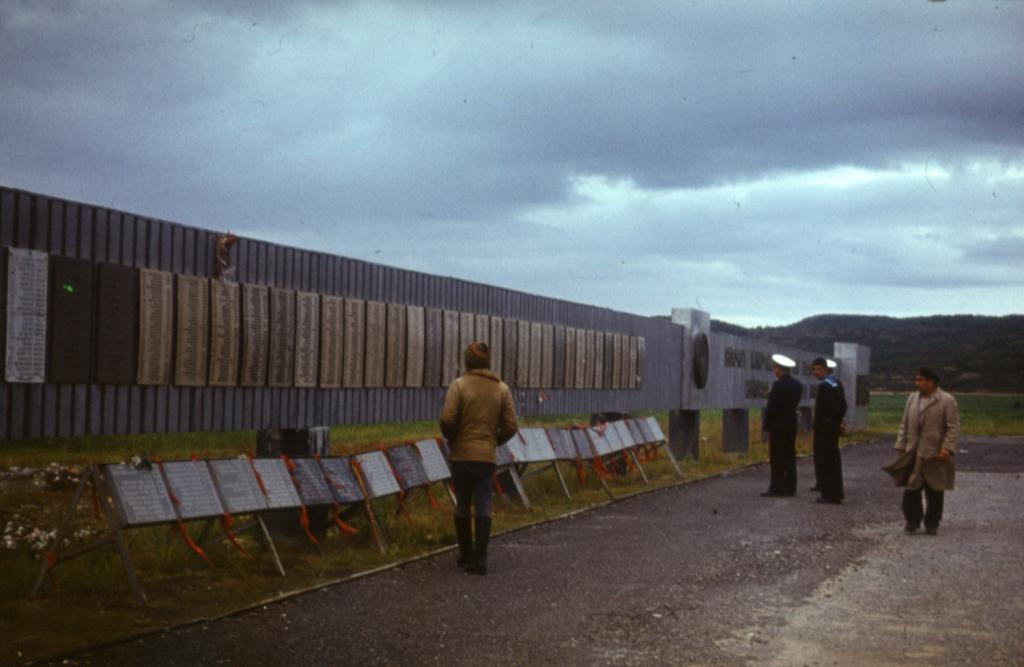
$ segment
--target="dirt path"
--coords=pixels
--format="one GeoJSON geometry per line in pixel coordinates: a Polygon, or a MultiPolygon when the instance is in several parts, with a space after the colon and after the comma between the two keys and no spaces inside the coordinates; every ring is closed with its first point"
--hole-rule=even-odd
{"type": "Polygon", "coordinates": [[[113,665],[442,664],[528,665],[655,664],[744,665],[962,665],[1024,664],[1024,571],[1019,565],[1024,546],[1024,438],[966,440],[956,491],[947,495],[947,514],[938,537],[903,535],[898,507],[900,493],[877,468],[890,457],[891,441],[857,446],[843,451],[848,501],[841,507],[816,505],[810,492],[811,461],[800,461],[800,495],[790,499],[763,499],[757,494],[767,486],[765,466],[629,500],[569,519],[497,538],[492,544],[492,574],[482,579],[458,573],[450,553],[214,623],[169,632],[71,659],[63,664],[113,665]]]}

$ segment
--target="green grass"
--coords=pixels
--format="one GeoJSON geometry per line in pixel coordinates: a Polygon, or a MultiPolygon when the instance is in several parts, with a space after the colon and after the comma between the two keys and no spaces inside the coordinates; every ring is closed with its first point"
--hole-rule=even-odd
{"type": "MultiPolygon", "coordinates": [[[[1024,435],[1024,396],[1020,395],[954,394],[959,406],[961,421],[961,434],[969,436],[993,436],[1024,435]]],[[[904,408],[908,394],[875,394],[871,395],[868,430],[872,433],[894,433],[898,431],[904,408]]]]}

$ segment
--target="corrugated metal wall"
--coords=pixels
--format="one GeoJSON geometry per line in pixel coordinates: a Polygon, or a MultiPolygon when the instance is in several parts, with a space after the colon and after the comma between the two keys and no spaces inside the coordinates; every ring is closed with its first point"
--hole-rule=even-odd
{"type": "MultiPolygon", "coordinates": [[[[482,314],[645,337],[641,390],[514,389],[519,409],[522,415],[680,407],[683,327],[661,320],[456,279],[420,273],[242,238],[232,250],[239,282],[482,314]]],[[[147,432],[209,431],[269,427],[290,427],[435,419],[445,392],[440,388],[325,389],[157,386],[80,384],[4,384],[0,386],[0,438],[11,439],[147,432]]],[[[28,248],[58,255],[209,277],[213,271],[216,233],[109,209],[10,189],[0,189],[0,247],[28,248]]]]}

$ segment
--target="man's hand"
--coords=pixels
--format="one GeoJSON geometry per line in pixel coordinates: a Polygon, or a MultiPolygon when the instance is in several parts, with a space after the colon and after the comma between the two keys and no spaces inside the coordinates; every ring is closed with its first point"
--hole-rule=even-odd
{"type": "Polygon", "coordinates": [[[938,452],[937,458],[947,461],[951,459],[952,457],[951,453],[946,449],[940,449],[939,454],[938,452]]]}

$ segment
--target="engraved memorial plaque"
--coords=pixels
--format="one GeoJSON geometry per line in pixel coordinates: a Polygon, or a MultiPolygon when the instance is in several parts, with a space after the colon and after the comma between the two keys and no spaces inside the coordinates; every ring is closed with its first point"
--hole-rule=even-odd
{"type": "Polygon", "coordinates": [[[647,418],[641,418],[639,419],[630,420],[631,424],[635,425],[641,433],[644,444],[657,444],[657,438],[655,438],[648,425],[647,418]]]}
{"type": "Polygon", "coordinates": [[[207,462],[213,480],[223,507],[231,514],[243,514],[266,510],[268,506],[266,498],[261,489],[249,462],[244,459],[224,459],[222,460],[211,460],[207,462]]]}
{"type": "Polygon", "coordinates": [[[645,422],[651,435],[656,442],[664,442],[666,439],[664,434],[656,418],[652,416],[646,418],[645,422]]]}
{"type": "Polygon", "coordinates": [[[507,444],[507,443],[498,447],[495,452],[496,460],[496,466],[499,470],[513,463],[513,459],[507,444]]]}
{"type": "Polygon", "coordinates": [[[236,386],[238,378],[239,352],[241,330],[240,321],[240,289],[238,284],[215,279],[210,283],[211,313],[211,335],[209,377],[209,386],[236,386]]]}
{"type": "Polygon", "coordinates": [[[407,341],[408,326],[406,305],[400,304],[387,304],[387,322],[386,326],[387,334],[385,379],[386,387],[400,387],[405,386],[407,341]]]}
{"type": "Polygon", "coordinates": [[[336,502],[334,494],[324,476],[319,463],[316,458],[297,458],[292,460],[294,468],[291,472],[293,482],[303,505],[309,506],[332,505],[336,502]]]}
{"type": "Polygon", "coordinates": [[[593,428],[587,428],[586,432],[597,456],[601,457],[613,453],[612,445],[605,433],[593,428]]]}
{"type": "Polygon", "coordinates": [[[426,308],[424,314],[424,348],[423,387],[436,387],[441,384],[443,361],[444,340],[443,333],[443,315],[441,310],[430,308],[426,308]]]}
{"type": "Polygon", "coordinates": [[[102,465],[101,471],[116,508],[122,527],[175,522],[177,518],[163,479],[156,466],[146,467],[137,467],[125,464],[102,465]]]}
{"type": "Polygon", "coordinates": [[[139,280],[134,267],[105,263],[100,263],[98,267],[96,333],[95,379],[98,384],[132,384],[136,381],[137,361],[137,330],[139,319],[139,280]]]}
{"type": "Polygon", "coordinates": [[[406,349],[404,387],[422,387],[424,383],[425,357],[425,315],[424,308],[419,306],[406,306],[406,349]]]}
{"type": "Polygon", "coordinates": [[[91,378],[90,368],[93,355],[92,349],[94,277],[93,263],[85,260],[55,256],[50,259],[52,274],[50,283],[49,360],[48,366],[51,383],[89,383],[91,378]]]}
{"type": "Polygon", "coordinates": [[[351,466],[350,457],[321,457],[320,464],[324,477],[332,491],[336,502],[346,504],[360,502],[364,497],[351,466]]]}
{"type": "Polygon", "coordinates": [[[621,384],[623,361],[622,339],[620,334],[610,334],[613,346],[612,363],[611,388],[616,389],[621,388],[621,384]]]}
{"type": "Polygon", "coordinates": [[[450,478],[451,474],[449,468],[442,452],[436,440],[432,439],[425,439],[416,442],[415,444],[421,458],[422,464],[428,479],[432,482],[442,481],[450,478]]]}
{"type": "Polygon", "coordinates": [[[606,388],[604,381],[605,373],[605,334],[602,332],[594,332],[595,339],[593,364],[594,366],[594,387],[598,389],[606,388]]]}
{"type": "Polygon", "coordinates": [[[295,349],[295,292],[291,290],[272,288],[270,292],[270,324],[269,385],[273,387],[289,387],[293,385],[295,365],[294,355],[295,349]]]}
{"type": "Polygon", "coordinates": [[[632,420],[623,420],[632,438],[635,445],[647,444],[649,441],[644,434],[636,421],[632,420]]]}
{"type": "Polygon", "coordinates": [[[525,445],[526,460],[532,462],[546,462],[553,461],[557,458],[544,428],[527,428],[519,431],[523,438],[525,445]]]}
{"type": "Polygon", "coordinates": [[[48,268],[49,258],[47,253],[8,247],[6,364],[5,375],[7,382],[28,383],[43,383],[45,379],[47,328],[48,290],[48,268]]]}
{"type": "Polygon", "coordinates": [[[379,451],[358,454],[354,459],[358,464],[366,484],[368,493],[372,499],[399,493],[401,490],[383,453],[379,451]]]}
{"type": "Polygon", "coordinates": [[[318,383],[318,356],[320,343],[319,339],[320,327],[319,317],[320,311],[319,294],[299,291],[296,295],[296,317],[294,386],[299,387],[316,387],[318,383]]]}
{"type": "Polygon", "coordinates": [[[614,334],[610,333],[604,333],[604,360],[603,358],[604,369],[603,388],[610,389],[614,387],[614,334]]]}
{"type": "Polygon", "coordinates": [[[637,356],[636,375],[636,389],[643,389],[643,382],[645,367],[645,337],[639,337],[636,344],[637,356]]]}
{"type": "Polygon", "coordinates": [[[518,335],[518,345],[516,375],[517,387],[531,387],[530,378],[530,367],[531,361],[530,354],[531,350],[530,331],[530,323],[526,321],[517,321],[518,335]]]}
{"type": "Polygon", "coordinates": [[[262,483],[262,487],[266,490],[268,506],[273,509],[282,509],[299,507],[301,503],[299,496],[284,461],[278,458],[252,459],[252,465],[262,483]]]}
{"type": "Polygon", "coordinates": [[[489,343],[491,351],[491,370],[501,378],[504,371],[503,357],[504,355],[504,348],[503,319],[499,317],[490,317],[490,328],[489,343]]]}
{"type": "Polygon", "coordinates": [[[386,332],[386,319],[387,313],[386,304],[378,301],[366,301],[365,371],[364,387],[380,387],[384,386],[386,332]]]}
{"type": "Polygon", "coordinates": [[[603,432],[603,436],[607,440],[609,448],[613,452],[617,452],[626,448],[626,444],[621,439],[619,433],[613,425],[613,422],[608,422],[603,432]]]}
{"type": "Polygon", "coordinates": [[[320,388],[337,388],[341,387],[343,347],[342,327],[344,319],[344,301],[342,297],[327,295],[322,295],[321,300],[321,341],[320,388]]]}
{"type": "Polygon", "coordinates": [[[552,387],[553,365],[554,341],[554,329],[553,325],[547,324],[542,326],[541,335],[541,347],[540,382],[539,386],[543,388],[548,388],[552,387]]]}
{"type": "Polygon", "coordinates": [[[628,384],[628,388],[633,389],[637,389],[638,359],[638,340],[636,336],[628,336],[628,370],[627,374],[628,384]]]}
{"type": "Polygon", "coordinates": [[[139,296],[140,300],[139,313],[140,320],[139,329],[138,363],[137,382],[142,385],[163,385],[169,383],[171,362],[173,310],[173,274],[166,272],[143,268],[139,272],[139,296]]]}
{"type": "Polygon", "coordinates": [[[208,347],[209,281],[205,278],[179,274],[177,282],[177,351],[175,369],[175,384],[183,386],[204,386],[206,382],[208,347]]]}
{"type": "Polygon", "coordinates": [[[397,476],[403,490],[429,485],[430,483],[418,452],[413,445],[401,445],[387,449],[386,453],[397,476]]]}
{"type": "Polygon", "coordinates": [[[588,361],[586,354],[586,330],[582,329],[575,329],[576,336],[575,349],[576,356],[575,365],[575,377],[574,388],[579,389],[584,388],[588,361]]]}
{"type": "Polygon", "coordinates": [[[469,345],[475,341],[475,316],[471,313],[459,313],[459,348],[458,352],[460,373],[464,373],[467,370],[465,365],[464,352],[469,345]]]}
{"type": "Polygon", "coordinates": [[[588,436],[589,429],[573,429],[568,432],[570,435],[579,457],[585,460],[589,460],[594,458],[594,452],[588,436]]]}
{"type": "Polygon", "coordinates": [[[490,348],[490,316],[477,314],[475,317],[474,334],[475,340],[487,344],[490,348]]]}
{"type": "Polygon", "coordinates": [[[269,287],[258,285],[246,284],[242,286],[243,348],[242,353],[241,386],[264,386],[267,381],[269,346],[269,287]]]}
{"type": "Polygon", "coordinates": [[[611,425],[617,433],[620,440],[625,448],[631,448],[639,444],[643,444],[635,441],[625,421],[621,420],[617,420],[610,423],[610,427],[611,425]]]}
{"type": "Polygon", "coordinates": [[[504,336],[503,341],[503,366],[505,373],[503,379],[509,387],[518,387],[517,379],[518,361],[518,321],[511,319],[505,319],[503,322],[504,336]]]}
{"type": "Polygon", "coordinates": [[[595,359],[596,353],[596,332],[588,329],[585,333],[585,366],[584,387],[589,389],[594,388],[596,367],[595,359]]]}
{"type": "Polygon", "coordinates": [[[566,336],[565,327],[561,326],[554,326],[553,337],[552,387],[561,389],[564,385],[565,375],[565,344],[566,336]]]}
{"type": "Polygon", "coordinates": [[[203,461],[172,461],[161,464],[165,482],[172,495],[172,503],[176,500],[176,509],[181,518],[186,521],[201,518],[222,516],[224,511],[208,468],[203,461]]]}
{"type": "Polygon", "coordinates": [[[532,388],[537,388],[541,386],[541,380],[543,361],[543,329],[541,323],[530,323],[530,336],[529,340],[530,344],[529,367],[529,386],[532,388]]]}
{"type": "Polygon", "coordinates": [[[568,326],[565,330],[564,376],[563,379],[565,389],[571,389],[575,387],[576,365],[576,329],[568,326]]]}
{"type": "Polygon", "coordinates": [[[345,298],[343,381],[343,386],[347,388],[363,387],[365,350],[364,348],[366,317],[365,301],[359,299],[345,298]]]}
{"type": "Polygon", "coordinates": [[[442,371],[442,385],[447,387],[459,374],[461,352],[459,348],[460,341],[459,332],[459,313],[452,311],[443,311],[443,348],[442,371]]]}
{"type": "Polygon", "coordinates": [[[526,462],[525,441],[520,430],[512,438],[505,443],[504,447],[512,461],[516,463],[521,463],[526,462]]]}
{"type": "Polygon", "coordinates": [[[572,441],[570,432],[564,429],[556,428],[547,428],[545,431],[555,455],[558,460],[573,460],[577,458],[577,453],[574,445],[572,441]]]}

